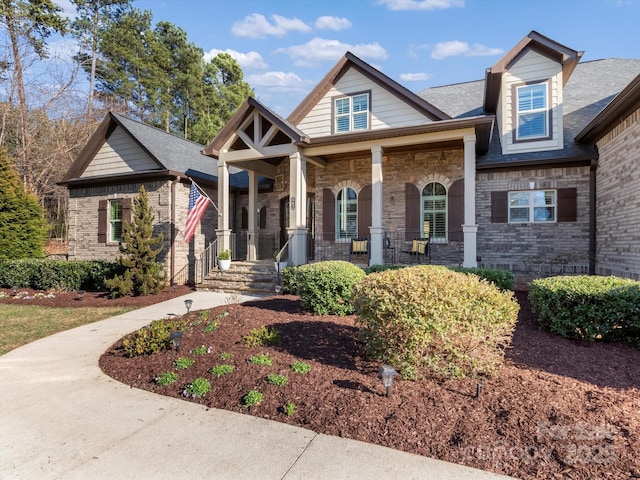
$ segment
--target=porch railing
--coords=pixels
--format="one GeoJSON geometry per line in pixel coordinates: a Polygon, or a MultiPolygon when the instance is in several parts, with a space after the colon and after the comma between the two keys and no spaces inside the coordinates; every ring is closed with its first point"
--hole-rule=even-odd
{"type": "Polygon", "coordinates": [[[196,283],[200,282],[208,276],[209,272],[217,267],[218,243],[217,239],[212,242],[205,249],[202,253],[200,259],[200,271],[201,275],[200,279],[196,279],[196,283]]]}

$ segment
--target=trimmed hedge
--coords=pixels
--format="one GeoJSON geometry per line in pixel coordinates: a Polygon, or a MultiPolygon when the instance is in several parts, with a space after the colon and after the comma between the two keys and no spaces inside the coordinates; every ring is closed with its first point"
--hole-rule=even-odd
{"type": "Polygon", "coordinates": [[[117,264],[105,261],[76,261],[54,260],[0,260],[0,288],[10,288],[14,286],[25,288],[31,288],[39,290],[106,290],[105,280],[114,276],[122,270],[117,264]]]}
{"type": "Polygon", "coordinates": [[[640,282],[616,277],[588,276],[558,276],[534,280],[531,284],[529,294],[532,310],[538,317],[539,326],[557,334],[570,338],[588,341],[617,341],[631,344],[640,347],[640,282]]]}
{"type": "Polygon", "coordinates": [[[454,271],[466,274],[473,274],[493,284],[502,290],[514,290],[515,282],[514,274],[510,270],[498,269],[476,268],[464,267],[458,267],[454,268],[450,268],[454,271]]]}
{"type": "Polygon", "coordinates": [[[358,317],[356,321],[367,355],[398,368],[404,379],[419,379],[429,376],[448,378],[491,376],[503,362],[505,349],[510,343],[519,308],[511,292],[502,291],[474,275],[465,275],[440,266],[417,266],[367,275],[354,289],[353,303],[358,317]]]}
{"type": "Polygon", "coordinates": [[[289,268],[285,269],[289,287],[293,284],[298,292],[304,309],[320,315],[345,315],[353,313],[353,308],[350,302],[353,288],[361,279],[365,277],[365,272],[360,268],[346,261],[326,261],[317,263],[303,265],[295,268],[289,273],[289,268]],[[292,275],[291,279],[287,275],[292,275]]]}

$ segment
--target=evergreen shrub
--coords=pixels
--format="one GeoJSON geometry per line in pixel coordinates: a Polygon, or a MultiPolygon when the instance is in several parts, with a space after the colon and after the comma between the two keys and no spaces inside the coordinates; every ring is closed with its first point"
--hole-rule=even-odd
{"type": "Polygon", "coordinates": [[[346,261],[326,261],[317,263],[304,265],[297,267],[295,278],[303,308],[320,315],[346,315],[353,313],[353,307],[350,303],[353,287],[365,277],[365,272],[360,268],[346,261]]]}
{"type": "Polygon", "coordinates": [[[459,267],[451,269],[455,271],[466,274],[473,274],[493,284],[502,290],[514,290],[515,280],[513,273],[509,270],[501,269],[473,268],[467,267],[459,267]]]}
{"type": "Polygon", "coordinates": [[[76,290],[81,289],[98,291],[106,289],[105,281],[121,271],[120,267],[115,263],[103,261],[76,261],[54,260],[35,259],[33,260],[0,260],[0,288],[10,288],[14,286],[22,288],[31,288],[41,290],[76,290]]]}
{"type": "Polygon", "coordinates": [[[361,340],[368,355],[398,369],[405,379],[419,379],[429,376],[447,378],[491,376],[503,362],[505,349],[509,345],[519,309],[512,292],[505,292],[473,275],[465,275],[440,266],[415,266],[368,275],[355,287],[353,299],[361,340]]]}
{"type": "Polygon", "coordinates": [[[640,282],[616,277],[590,276],[558,276],[534,280],[531,284],[529,294],[532,310],[537,316],[539,326],[557,334],[570,338],[588,341],[617,341],[631,344],[640,347],[640,282]]]}

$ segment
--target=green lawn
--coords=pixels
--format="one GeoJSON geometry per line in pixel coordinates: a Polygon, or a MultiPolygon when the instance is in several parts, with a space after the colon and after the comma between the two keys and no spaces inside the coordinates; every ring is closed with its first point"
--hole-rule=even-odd
{"type": "Polygon", "coordinates": [[[0,304],[0,356],[14,349],[46,336],[127,312],[134,309],[129,307],[75,308],[56,308],[32,306],[0,304]]]}

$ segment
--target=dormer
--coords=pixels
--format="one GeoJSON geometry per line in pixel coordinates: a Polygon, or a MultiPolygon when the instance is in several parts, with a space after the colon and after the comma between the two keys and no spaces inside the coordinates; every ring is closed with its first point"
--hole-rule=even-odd
{"type": "Polygon", "coordinates": [[[292,113],[287,120],[293,125],[313,138],[340,135],[387,128],[422,125],[435,121],[450,119],[446,114],[351,53],[347,52],[292,113]]]}
{"type": "Polygon", "coordinates": [[[511,154],[564,149],[563,134],[563,89],[583,54],[560,44],[536,32],[532,31],[499,61],[486,71],[484,105],[485,112],[495,114],[497,122],[503,154],[511,154]]]}

